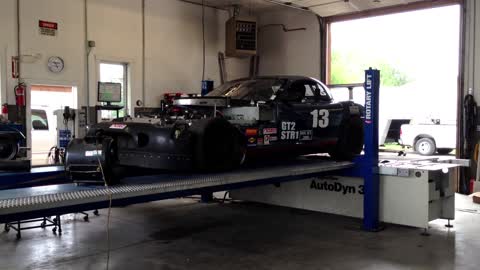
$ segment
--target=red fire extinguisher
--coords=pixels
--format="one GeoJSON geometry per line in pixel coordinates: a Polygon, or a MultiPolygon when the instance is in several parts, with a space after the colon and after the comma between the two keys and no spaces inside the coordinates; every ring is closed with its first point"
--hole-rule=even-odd
{"type": "Polygon", "coordinates": [[[16,103],[17,107],[22,107],[26,106],[25,91],[26,93],[26,85],[23,83],[19,83],[14,89],[16,99],[16,103]]]}

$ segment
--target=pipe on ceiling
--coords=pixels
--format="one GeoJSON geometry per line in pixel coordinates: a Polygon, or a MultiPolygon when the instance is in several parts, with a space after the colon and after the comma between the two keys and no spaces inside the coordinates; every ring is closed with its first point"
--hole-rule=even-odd
{"type": "Polygon", "coordinates": [[[178,0],[178,1],[194,5],[203,6],[216,9],[225,11],[229,11],[227,9],[211,5],[208,4],[204,4],[189,0],[178,0]]]}
{"type": "Polygon", "coordinates": [[[286,7],[295,9],[305,11],[311,12],[311,10],[307,7],[303,7],[295,5],[291,3],[280,2],[276,0],[262,0],[264,1],[273,4],[286,7]]]}

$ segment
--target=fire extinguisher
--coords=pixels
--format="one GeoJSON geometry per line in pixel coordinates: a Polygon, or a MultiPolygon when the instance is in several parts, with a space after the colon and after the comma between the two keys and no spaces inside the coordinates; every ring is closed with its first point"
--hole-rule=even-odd
{"type": "Polygon", "coordinates": [[[22,83],[19,83],[14,89],[16,99],[16,103],[17,107],[22,107],[26,106],[26,100],[25,96],[26,88],[26,84],[22,83]]]}

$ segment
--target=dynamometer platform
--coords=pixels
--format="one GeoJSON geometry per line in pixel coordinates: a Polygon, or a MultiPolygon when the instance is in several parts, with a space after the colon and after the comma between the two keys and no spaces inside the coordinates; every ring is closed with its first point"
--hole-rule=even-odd
{"type": "Polygon", "coordinates": [[[109,198],[112,197],[112,206],[124,206],[133,204],[200,194],[208,194],[213,192],[292,181],[328,174],[353,167],[355,163],[303,158],[283,164],[268,166],[259,166],[242,169],[230,172],[210,174],[165,174],[125,178],[121,184],[110,187],[98,186],[87,186],[71,184],[64,184],[7,190],[0,191],[0,223],[6,223],[49,216],[57,216],[65,214],[105,208],[109,207],[109,198]]]}
{"type": "Polygon", "coordinates": [[[10,172],[0,171],[0,190],[28,187],[38,186],[59,184],[63,184],[67,181],[65,177],[64,168],[63,166],[47,166],[45,167],[34,167],[27,171],[22,171],[20,172],[16,171],[10,172]]]}

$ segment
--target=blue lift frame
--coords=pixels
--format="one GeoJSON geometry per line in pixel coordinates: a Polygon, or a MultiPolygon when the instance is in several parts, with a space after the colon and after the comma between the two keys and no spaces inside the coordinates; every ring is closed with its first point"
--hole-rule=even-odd
{"type": "Polygon", "coordinates": [[[364,84],[365,94],[364,123],[364,155],[358,157],[354,160],[355,168],[345,170],[344,176],[360,177],[364,179],[363,226],[363,230],[374,232],[381,230],[379,220],[379,211],[380,181],[378,171],[379,154],[378,147],[379,138],[378,137],[379,96],[380,86],[380,71],[372,68],[365,71],[365,86],[364,84]]]}
{"type": "MultiPolygon", "coordinates": [[[[339,174],[346,176],[360,177],[364,179],[364,209],[363,230],[375,232],[380,230],[379,219],[379,186],[378,163],[379,159],[378,146],[378,126],[379,104],[380,76],[380,71],[371,68],[365,71],[365,85],[364,134],[364,155],[357,157],[354,161],[354,167],[350,169],[343,169],[339,174]]],[[[65,179],[59,175],[62,170],[57,168],[50,171],[41,169],[36,173],[22,173],[0,174],[0,179],[7,179],[8,181],[3,183],[3,188],[17,188],[22,187],[64,183],[65,179]]],[[[176,194],[174,195],[201,194],[203,200],[208,200],[213,192],[220,190],[217,188],[209,188],[201,190],[195,190],[186,191],[185,194],[176,194]]],[[[99,208],[106,205],[100,204],[72,207],[68,207],[72,212],[99,208]]],[[[173,198],[172,193],[160,196],[154,196],[151,198],[142,198],[137,201],[133,200],[127,200],[135,203],[150,201],[149,199],[157,199],[173,198]]],[[[250,186],[246,183],[222,187],[227,189],[231,189],[250,186]]],[[[35,216],[23,216],[21,213],[17,218],[35,218],[35,216]]],[[[53,209],[45,211],[51,215],[55,214],[53,209]]],[[[282,180],[276,179],[275,182],[282,182],[282,180]]],[[[66,213],[67,209],[65,209],[61,212],[66,213]]],[[[131,204],[125,201],[125,205],[131,204]]],[[[265,184],[270,182],[266,180],[265,184]]],[[[0,182],[0,191],[2,187],[0,182]]]]}
{"type": "Polygon", "coordinates": [[[378,170],[379,155],[378,148],[378,141],[379,143],[378,133],[379,119],[378,121],[379,110],[380,70],[375,70],[371,68],[365,72],[365,122],[364,126],[365,142],[363,161],[359,162],[362,167],[362,173],[364,180],[364,211],[363,228],[368,231],[377,231],[380,229],[379,224],[379,208],[380,186],[378,170]]]}

